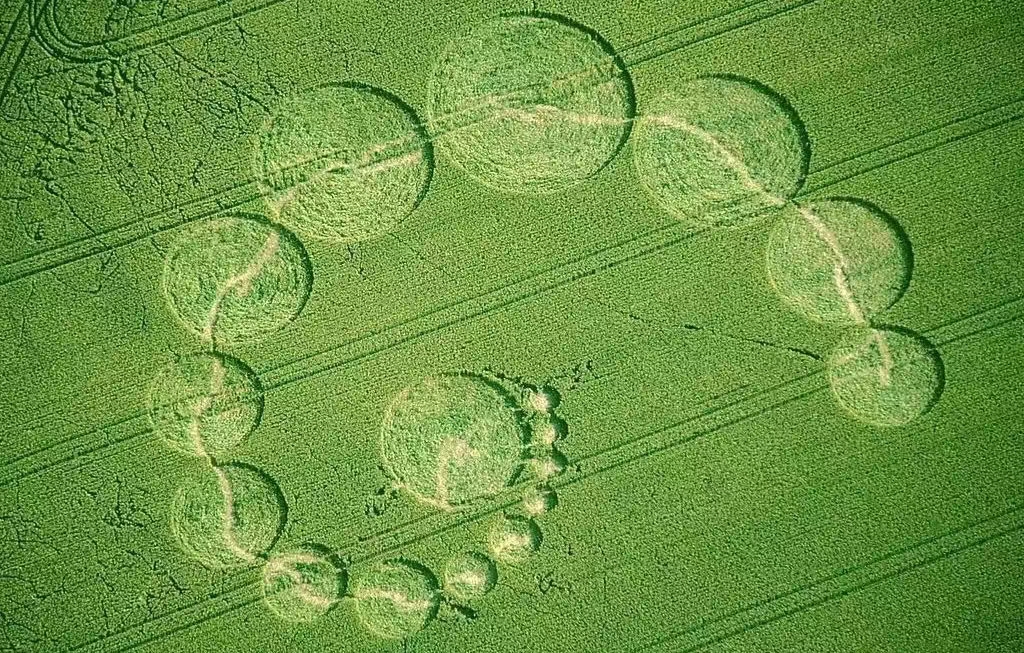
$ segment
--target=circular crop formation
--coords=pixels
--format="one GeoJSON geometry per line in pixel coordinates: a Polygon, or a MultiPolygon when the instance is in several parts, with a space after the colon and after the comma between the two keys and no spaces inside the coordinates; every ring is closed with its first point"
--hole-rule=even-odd
{"type": "Polygon", "coordinates": [[[226,355],[215,353],[201,353],[180,356],[161,370],[150,387],[149,400],[149,415],[153,430],[175,449],[192,455],[218,457],[226,455],[241,443],[258,425],[263,406],[263,392],[257,377],[244,363],[226,355]]]}
{"type": "Polygon", "coordinates": [[[255,564],[271,548],[283,529],[287,510],[284,499],[276,484],[270,477],[253,467],[235,464],[208,467],[208,471],[199,476],[196,482],[181,488],[175,498],[171,510],[171,530],[182,549],[210,568],[222,568],[255,564]]]}
{"type": "Polygon", "coordinates": [[[381,444],[385,467],[398,486],[407,490],[419,501],[447,509],[495,494],[504,488],[524,462],[525,434],[514,400],[498,384],[478,375],[459,374],[428,378],[403,390],[388,407],[383,421],[381,444]]]}
{"type": "Polygon", "coordinates": [[[179,489],[171,504],[171,532],[181,549],[211,569],[262,565],[263,602],[280,619],[301,623],[316,620],[346,598],[354,601],[359,620],[370,631],[384,638],[407,638],[428,625],[443,604],[479,600],[497,586],[499,564],[522,565],[538,552],[545,540],[538,520],[560,503],[553,485],[569,464],[557,446],[567,433],[557,392],[498,375],[461,372],[423,378],[398,392],[384,412],[380,435],[382,466],[394,487],[426,507],[455,512],[518,492],[522,502],[492,523],[482,549],[454,554],[446,563],[441,584],[428,568],[407,559],[385,561],[356,574],[346,595],[347,572],[328,549],[309,544],[274,552],[289,511],[277,483],[259,468],[231,460],[260,422],[264,394],[256,373],[221,348],[258,342],[280,331],[300,315],[312,289],[312,265],[296,235],[340,243],[360,242],[393,232],[424,198],[434,170],[434,145],[469,177],[497,191],[543,195],[569,189],[597,173],[619,152],[637,122],[632,156],[640,185],[667,214],[698,228],[745,226],[766,215],[777,218],[766,249],[769,282],[785,303],[811,320],[850,328],[826,362],[829,386],[838,404],[854,418],[875,426],[901,426],[926,413],[940,397],[944,380],[941,357],[927,340],[905,329],[874,326],[874,320],[898,301],[909,285],[913,259],[908,239],[894,219],[867,202],[845,198],[797,202],[809,166],[809,141],[798,115],[781,96],[759,83],[734,77],[704,77],[683,83],[653,99],[637,119],[633,87],[624,63],[600,35],[562,16],[533,13],[496,17],[453,39],[438,58],[430,91],[429,133],[411,108],[383,89],[352,83],[318,85],[280,102],[255,136],[253,167],[271,219],[236,213],[188,226],[165,254],[162,291],[176,319],[199,339],[204,351],[180,355],[159,370],[149,389],[148,412],[153,431],[173,449],[199,459],[201,469],[179,489]]]}
{"type": "Polygon", "coordinates": [[[477,182],[498,190],[515,193],[547,194],[565,190],[595,174],[611,160],[627,139],[634,113],[633,86],[624,65],[608,43],[596,33],[560,16],[532,14],[502,16],[481,24],[451,41],[442,53],[433,74],[429,115],[438,148],[477,182]]]}
{"type": "Polygon", "coordinates": [[[267,605],[274,614],[287,621],[299,623],[313,621],[327,613],[338,601],[344,589],[344,573],[331,561],[329,552],[315,548],[308,548],[304,550],[272,555],[263,567],[263,593],[267,605]]]}
{"type": "Polygon", "coordinates": [[[166,256],[163,273],[163,291],[175,315],[187,329],[199,335],[203,342],[212,345],[232,345],[260,340],[275,332],[297,317],[310,294],[312,279],[310,266],[303,246],[291,233],[261,218],[234,214],[191,225],[173,243],[166,256]]]}
{"type": "Polygon", "coordinates": [[[359,619],[368,630],[384,638],[397,639],[409,636],[424,628],[436,614],[439,606],[440,593],[436,580],[431,572],[417,563],[403,560],[392,560],[376,566],[359,577],[353,584],[352,595],[355,600],[359,619]]]}
{"type": "Polygon", "coordinates": [[[481,598],[493,589],[497,581],[497,569],[493,561],[484,555],[476,552],[467,552],[450,559],[445,568],[444,575],[444,592],[460,600],[471,600],[481,598]]]}
{"type": "Polygon", "coordinates": [[[433,170],[432,147],[414,111],[397,98],[380,89],[356,84],[334,84],[313,88],[283,101],[265,124],[256,141],[255,170],[272,216],[305,237],[348,243],[375,238],[395,229],[416,207],[426,192],[433,170]]]}
{"type": "Polygon", "coordinates": [[[876,426],[898,426],[907,424],[927,412],[939,398],[944,382],[943,363],[934,347],[920,335],[904,330],[868,328],[851,331],[836,347],[827,361],[828,380],[832,391],[840,405],[857,419],[876,426]]]}
{"type": "Polygon", "coordinates": [[[894,221],[879,210],[863,202],[844,200],[825,200],[808,204],[788,206],[772,230],[767,250],[767,270],[772,285],[786,303],[812,320],[843,325],[862,325],[894,305],[905,291],[910,280],[911,260],[909,243],[894,221]]]}
{"type": "Polygon", "coordinates": [[[809,150],[804,128],[795,113],[781,97],[755,82],[725,77],[709,77],[691,80],[653,99],[638,120],[633,148],[635,168],[641,185],[668,214],[699,227],[744,226],[785,206],[802,186],[809,163],[809,150]]]}
{"type": "Polygon", "coordinates": [[[508,516],[494,524],[488,536],[488,543],[489,549],[496,559],[503,562],[520,563],[526,560],[539,549],[542,541],[542,533],[539,527],[533,519],[514,516],[508,516]]]}

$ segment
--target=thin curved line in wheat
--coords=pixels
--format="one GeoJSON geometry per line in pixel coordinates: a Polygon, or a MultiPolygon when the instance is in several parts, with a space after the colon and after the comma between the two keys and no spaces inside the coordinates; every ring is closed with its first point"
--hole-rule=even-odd
{"type": "Polygon", "coordinates": [[[216,323],[220,316],[223,303],[230,291],[235,290],[239,296],[244,297],[251,292],[253,279],[259,275],[266,265],[278,252],[280,248],[280,234],[272,228],[262,248],[246,269],[226,280],[217,292],[201,332],[201,338],[205,344],[214,345],[214,330],[216,323]]]}
{"type": "Polygon", "coordinates": [[[202,417],[211,408],[214,398],[224,392],[224,382],[226,374],[226,368],[219,357],[214,357],[209,393],[193,404],[189,427],[189,435],[196,452],[208,465],[217,477],[219,486],[224,502],[224,509],[221,526],[223,540],[228,549],[238,557],[247,562],[252,562],[257,559],[239,544],[234,535],[234,494],[229,480],[225,472],[217,466],[205,448],[200,431],[202,417]]]}
{"type": "Polygon", "coordinates": [[[358,600],[369,599],[385,600],[390,602],[399,609],[405,612],[419,612],[432,609],[435,600],[430,599],[418,600],[414,600],[395,590],[390,590],[382,588],[362,588],[353,594],[353,598],[358,600]]]}
{"type": "Polygon", "coordinates": [[[224,542],[227,548],[239,558],[250,563],[257,561],[257,557],[240,545],[235,536],[234,531],[235,512],[234,505],[234,493],[226,473],[218,466],[210,465],[217,476],[220,488],[224,501],[224,511],[222,517],[222,533],[224,542]]]}

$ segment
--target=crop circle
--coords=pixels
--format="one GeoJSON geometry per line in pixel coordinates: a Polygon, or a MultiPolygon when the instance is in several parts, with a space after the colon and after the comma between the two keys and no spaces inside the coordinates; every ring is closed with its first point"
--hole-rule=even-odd
{"type": "Polygon", "coordinates": [[[272,547],[284,526],[287,509],[284,499],[276,483],[264,473],[251,466],[239,464],[229,464],[221,466],[209,466],[190,483],[179,489],[171,505],[171,532],[183,550],[211,569],[252,565],[257,563],[262,555],[272,547]]]}
{"type": "Polygon", "coordinates": [[[203,342],[213,345],[231,345],[260,340],[279,330],[299,315],[310,293],[312,282],[311,268],[304,249],[297,239],[287,231],[256,216],[231,215],[190,225],[172,244],[165,259],[162,282],[164,294],[174,313],[184,326],[201,337],[203,342]]]}
{"type": "Polygon", "coordinates": [[[386,470],[399,486],[423,503],[448,509],[481,497],[494,495],[507,486],[523,463],[525,433],[515,403],[501,387],[478,375],[454,374],[427,378],[402,390],[391,403],[384,416],[381,440],[383,461],[386,470]]]}
{"type": "Polygon", "coordinates": [[[310,622],[322,616],[338,602],[343,589],[343,575],[340,569],[333,564],[325,552],[311,549],[271,555],[264,566],[262,587],[266,604],[275,615],[289,622],[310,622]]]}
{"type": "Polygon", "coordinates": [[[819,322],[863,326],[897,302],[909,284],[912,266],[912,258],[909,242],[896,222],[876,207],[858,200],[834,199],[787,207],[771,232],[767,250],[767,271],[772,286],[786,303],[808,318],[819,322]]]}
{"type": "Polygon", "coordinates": [[[262,412],[263,394],[258,378],[244,363],[232,357],[217,353],[198,353],[180,356],[160,370],[150,387],[149,396],[149,416],[153,430],[173,448],[187,454],[203,457],[220,457],[228,454],[241,443],[257,426],[262,412]]]}
{"type": "Polygon", "coordinates": [[[495,564],[485,555],[475,552],[465,552],[450,559],[445,566],[443,587],[446,593],[459,600],[471,600],[480,598],[492,590],[497,582],[497,570],[495,564]]]}
{"type": "Polygon", "coordinates": [[[558,496],[554,489],[546,485],[542,485],[528,490],[523,497],[522,508],[525,513],[532,517],[537,517],[554,509],[558,504],[558,496]]]}
{"type": "Polygon", "coordinates": [[[431,128],[438,147],[473,179],[497,190],[514,193],[549,194],[574,186],[602,169],[615,155],[628,137],[634,112],[633,86],[624,66],[609,44],[600,35],[566,18],[553,14],[505,15],[482,23],[451,41],[440,56],[433,75],[430,111],[431,128]]]}
{"type": "Polygon", "coordinates": [[[796,114],[781,96],[753,81],[730,77],[704,77],[688,81],[658,96],[645,106],[637,122],[633,143],[634,163],[640,184],[668,214],[697,227],[744,226],[784,205],[797,193],[805,178],[809,162],[809,149],[804,128],[796,114]]]}
{"type": "Polygon", "coordinates": [[[833,394],[840,405],[855,418],[874,426],[899,426],[909,423],[927,412],[938,400],[943,388],[944,374],[941,358],[935,348],[921,336],[910,331],[889,329],[856,329],[838,343],[827,361],[828,381],[833,394]]]}
{"type": "Polygon", "coordinates": [[[430,572],[418,564],[403,560],[393,560],[378,565],[353,580],[352,594],[360,621],[369,630],[378,636],[390,639],[398,639],[410,636],[423,629],[436,615],[439,604],[439,594],[436,580],[430,572]]]}
{"type": "Polygon", "coordinates": [[[431,143],[413,110],[395,96],[374,87],[352,84],[334,84],[312,88],[284,100],[267,120],[255,141],[255,170],[273,217],[304,236],[344,243],[362,241],[393,231],[416,207],[427,191],[433,170],[433,156],[431,143]]]}
{"type": "Polygon", "coordinates": [[[536,522],[532,519],[515,516],[506,516],[494,524],[488,535],[488,543],[489,549],[494,558],[500,561],[514,564],[524,562],[538,550],[542,541],[542,533],[536,522]]]}

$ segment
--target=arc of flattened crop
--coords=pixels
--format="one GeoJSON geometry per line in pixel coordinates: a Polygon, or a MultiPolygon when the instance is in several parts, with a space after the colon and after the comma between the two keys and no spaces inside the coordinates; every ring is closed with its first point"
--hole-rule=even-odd
{"type": "Polygon", "coordinates": [[[222,515],[221,530],[222,538],[225,545],[231,552],[239,558],[249,563],[254,562],[257,558],[240,544],[234,534],[235,511],[234,504],[234,493],[228,476],[222,469],[216,466],[212,466],[218,480],[218,484],[224,501],[224,511],[222,515]]]}
{"type": "MultiPolygon", "coordinates": [[[[606,471],[618,468],[622,465],[643,458],[634,456],[623,461],[614,462],[603,467],[597,467],[561,484],[562,486],[574,484],[606,471]]],[[[655,432],[646,434],[595,453],[577,458],[579,462],[589,461],[614,449],[631,444],[664,432],[663,428],[655,432]]],[[[398,545],[389,547],[373,555],[365,555],[357,562],[370,560],[388,553],[430,536],[432,533],[443,532],[443,527],[425,535],[418,535],[398,545]]],[[[467,520],[460,520],[457,524],[464,524],[497,513],[514,505],[518,500],[512,500],[478,512],[467,520]]],[[[965,334],[952,334],[937,344],[939,346],[955,343],[964,338],[974,335],[986,328],[971,330],[965,334]]],[[[768,390],[773,390],[820,376],[821,371],[815,371],[784,382],[768,390]]],[[[937,326],[936,330],[951,330],[957,325],[979,318],[977,312],[963,318],[937,326]]],[[[221,614],[242,608],[255,602],[260,599],[245,599],[212,617],[215,618],[221,614]]],[[[137,624],[99,638],[89,643],[98,643],[138,628],[137,624]]],[[[225,594],[239,593],[251,587],[252,583],[247,580],[228,590],[225,594]]],[[[1020,303],[1024,298],[1019,298],[1008,303],[1004,302],[981,313],[1005,309],[1008,305],[1020,303]]],[[[1010,318],[999,320],[994,326],[998,326],[1023,318],[1024,314],[1019,313],[1010,318]]],[[[703,414],[676,423],[668,428],[678,428],[684,424],[700,419],[703,414]]],[[[657,447],[658,452],[689,441],[684,439],[667,446],[657,447]]],[[[757,410],[740,420],[750,419],[764,414],[765,410],[757,410]]],[[[792,398],[775,403],[774,408],[790,403],[792,398]]],[[[404,524],[409,525],[431,518],[421,517],[404,524]]],[[[192,605],[212,603],[212,599],[202,599],[192,605]]],[[[401,528],[391,528],[381,533],[393,533],[401,528]]],[[[1023,508],[1018,508],[1000,515],[1020,512],[1023,508]]],[[[810,391],[824,390],[828,386],[818,386],[810,391]]],[[[797,397],[805,396],[808,391],[797,393],[797,397]]],[[[202,617],[196,623],[210,619],[211,617],[202,617]]],[[[242,573],[236,573],[230,578],[239,578],[242,573]]],[[[735,424],[735,420],[729,420],[727,425],[735,424]]],[[[736,405],[732,401],[727,406],[736,405]]],[[[724,406],[716,410],[725,410],[724,406]]],[[[760,397],[763,392],[755,394],[760,397]]],[[[748,401],[741,398],[740,402],[748,401]]]]}
{"type": "Polygon", "coordinates": [[[27,0],[32,3],[33,26],[37,41],[52,56],[75,63],[97,62],[112,59],[163,44],[269,8],[282,3],[287,0],[235,0],[226,3],[212,2],[204,7],[144,29],[118,37],[94,41],[81,41],[70,36],[61,28],[58,9],[61,3],[74,0],[27,0]]]}
{"type": "Polygon", "coordinates": [[[8,30],[0,47],[0,106],[2,106],[8,95],[15,76],[32,39],[31,11],[30,6],[31,0],[24,0],[10,21],[8,30]]]}
{"type": "MultiPolygon", "coordinates": [[[[872,163],[859,169],[805,190],[803,194],[820,191],[910,156],[932,151],[947,145],[1018,121],[1024,114],[1014,113],[1024,101],[1023,97],[993,107],[979,111],[966,118],[955,119],[920,133],[894,141],[886,146],[861,153],[841,162],[843,166],[849,161],[864,159],[879,151],[884,151],[906,142],[928,137],[934,140],[912,150],[911,154],[899,153],[892,156],[883,164],[872,163]],[[986,118],[979,126],[968,120],[986,118]],[[955,130],[951,136],[943,130],[955,130]],[[966,123],[966,131],[959,131],[966,123]]],[[[0,280],[0,287],[12,283],[46,270],[50,270],[65,264],[81,260],[100,251],[109,251],[105,246],[53,263],[47,263],[34,269],[16,273],[0,280]]],[[[172,208],[148,214],[146,221],[151,221],[168,212],[181,210],[187,207],[200,204],[218,196],[237,191],[241,193],[252,186],[253,181],[237,183],[210,196],[176,204],[172,208]]],[[[642,238],[671,231],[674,225],[666,225],[641,234],[632,236],[627,240],[589,255],[581,260],[589,260],[604,254],[611,249],[624,247],[638,241],[642,238]]],[[[1,265],[5,268],[22,264],[72,245],[79,245],[96,240],[96,236],[86,236],[63,246],[54,247],[1,265]]],[[[139,235],[127,238],[114,247],[122,247],[181,226],[196,219],[192,218],[152,231],[147,229],[139,235]]],[[[619,260],[626,260],[661,250],[684,240],[674,236],[638,252],[631,252],[619,260]]],[[[37,467],[29,471],[0,480],[0,485],[6,485],[45,471],[70,459],[66,458],[53,463],[37,467]]],[[[269,388],[276,388],[341,366],[344,362],[329,364],[321,369],[269,384],[269,388]]],[[[229,201],[226,209],[219,206],[200,215],[200,220],[242,205],[253,199],[247,195],[229,201]]],[[[496,293],[517,284],[539,277],[541,273],[536,273],[493,290],[489,293],[496,293]]],[[[134,222],[100,232],[99,236],[108,236],[128,227],[136,227],[141,222],[134,222]]],[[[342,348],[346,343],[326,348],[303,359],[306,359],[327,354],[342,348]]],[[[62,445],[97,432],[93,430],[57,443],[62,445]]],[[[808,176],[812,178],[835,166],[830,166],[811,172],[808,176]]],[[[264,371],[264,373],[276,371],[289,364],[282,364],[264,371]]],[[[52,448],[48,448],[20,456],[19,460],[52,448]]],[[[518,297],[534,297],[538,292],[530,291],[518,297]]],[[[600,270],[608,267],[607,263],[599,262],[595,269],[600,270]]],[[[140,431],[138,435],[145,435],[149,431],[140,431]]],[[[142,415],[135,415],[127,419],[134,419],[142,415]]],[[[463,298],[463,303],[473,298],[463,298]]],[[[576,275],[570,275],[570,281],[576,275]]],[[[394,328],[399,325],[384,328],[394,328]]]]}
{"type": "MultiPolygon", "coordinates": [[[[79,261],[113,249],[124,247],[195,221],[205,219],[230,209],[235,209],[248,203],[258,191],[255,186],[258,180],[254,177],[201,197],[149,213],[142,219],[105,230],[1,264],[3,268],[20,267],[21,269],[0,277],[0,287],[15,282],[41,272],[79,261]],[[217,204],[211,209],[205,209],[196,216],[185,218],[153,229],[140,227],[141,224],[150,224],[166,215],[189,207],[202,205],[218,200],[228,205],[217,204]],[[32,264],[38,258],[74,247],[80,248],[71,255],[65,253],[59,260],[32,264]],[[95,244],[100,238],[117,235],[117,243],[109,247],[103,243],[95,244]],[[239,197],[221,201],[219,197],[239,192],[239,197]],[[134,234],[129,229],[137,230],[134,234]]],[[[1024,116],[1018,114],[976,127],[954,136],[952,140],[948,137],[911,153],[916,155],[964,138],[1015,122],[1024,116]]],[[[758,23],[791,10],[785,7],[777,12],[771,12],[752,20],[739,21],[727,28],[711,32],[710,36],[718,35],[758,23]]],[[[901,139],[885,147],[892,147],[908,140],[936,133],[943,128],[962,128],[965,124],[974,127],[966,118],[958,118],[909,138],[901,139]]],[[[818,191],[876,169],[882,165],[874,165],[804,191],[818,191]]],[[[1022,98],[971,114],[970,119],[1005,111],[1024,102],[1022,98]]],[[[684,48],[704,39],[697,39],[647,57],[631,58],[629,66],[639,65],[666,53],[684,48]]],[[[741,13],[745,6],[717,17],[709,20],[730,18],[741,13]]],[[[885,148],[881,148],[859,154],[843,162],[861,158],[885,148]]],[[[679,29],[696,28],[709,21],[701,21],[679,29]]],[[[890,159],[890,163],[898,158],[906,158],[906,153],[890,159]]],[[[630,51],[635,46],[626,46],[621,52],[630,51]]],[[[667,37],[679,30],[669,30],[667,37]]],[[[820,173],[832,166],[815,171],[820,173]]],[[[809,4],[805,1],[797,6],[809,4]]]]}
{"type": "Polygon", "coordinates": [[[241,297],[248,295],[251,290],[253,280],[258,276],[269,261],[276,255],[280,248],[280,233],[275,229],[271,229],[263,246],[256,256],[245,270],[225,281],[218,290],[210,309],[207,319],[202,328],[201,337],[204,343],[214,345],[214,330],[220,315],[223,302],[229,293],[234,291],[241,297]]]}
{"type": "MultiPolygon", "coordinates": [[[[850,263],[842,251],[836,236],[812,209],[798,206],[797,210],[814,231],[818,238],[828,247],[833,258],[833,280],[837,290],[855,324],[860,327],[869,327],[869,322],[856,300],[850,281],[850,263]]],[[[878,368],[879,382],[884,387],[890,385],[894,362],[884,331],[872,330],[872,337],[878,348],[882,363],[878,368]]]]}

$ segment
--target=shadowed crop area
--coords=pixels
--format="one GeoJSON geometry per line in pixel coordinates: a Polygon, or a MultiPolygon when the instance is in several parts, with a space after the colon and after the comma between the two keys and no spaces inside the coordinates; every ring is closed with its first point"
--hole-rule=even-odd
{"type": "Polygon", "coordinates": [[[0,653],[355,652],[1015,652],[1024,650],[1024,123],[1024,12],[1011,0],[778,0],[384,3],[319,0],[0,0],[0,653]]]}

